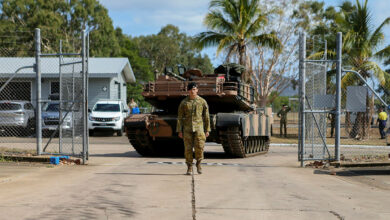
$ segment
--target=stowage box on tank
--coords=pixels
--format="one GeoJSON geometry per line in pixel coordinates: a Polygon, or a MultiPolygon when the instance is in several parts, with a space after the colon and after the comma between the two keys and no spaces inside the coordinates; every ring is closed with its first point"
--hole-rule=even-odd
{"type": "Polygon", "coordinates": [[[226,64],[216,68],[213,75],[203,75],[200,70],[194,69],[186,71],[181,75],[177,75],[166,69],[165,74],[158,77],[156,81],[147,83],[145,86],[142,94],[146,101],[153,105],[158,111],[148,114],[138,114],[130,115],[125,121],[126,132],[130,142],[137,152],[144,156],[175,155],[184,155],[184,149],[183,141],[178,136],[176,132],[177,116],[178,107],[181,101],[188,95],[187,86],[189,82],[196,82],[199,90],[198,94],[206,100],[209,106],[211,127],[212,131],[206,141],[209,142],[214,142],[222,144],[224,150],[229,156],[243,158],[252,155],[267,153],[269,146],[269,140],[271,133],[271,125],[273,121],[271,108],[257,108],[254,102],[254,91],[252,87],[240,81],[240,72],[244,69],[240,66],[235,64],[226,64]]]}

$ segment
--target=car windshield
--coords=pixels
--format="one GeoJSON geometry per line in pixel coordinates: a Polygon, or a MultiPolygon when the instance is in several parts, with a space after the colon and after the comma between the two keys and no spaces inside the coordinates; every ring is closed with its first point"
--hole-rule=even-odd
{"type": "Polygon", "coordinates": [[[120,112],[120,108],[119,104],[96,104],[93,110],[93,111],[102,112],[120,112]]]}
{"type": "Polygon", "coordinates": [[[45,109],[46,112],[59,112],[59,103],[51,103],[47,104],[47,105],[45,109]]]}
{"type": "Polygon", "coordinates": [[[21,109],[21,105],[16,103],[0,103],[0,110],[4,111],[9,110],[17,110],[21,109]]]}

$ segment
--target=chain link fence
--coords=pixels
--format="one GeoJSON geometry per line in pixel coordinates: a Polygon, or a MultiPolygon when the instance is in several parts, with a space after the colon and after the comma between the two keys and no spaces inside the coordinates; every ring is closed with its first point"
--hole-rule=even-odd
{"type": "MultiPolygon", "coordinates": [[[[341,90],[341,101],[342,113],[340,117],[340,140],[341,146],[340,150],[341,156],[340,160],[356,162],[362,161],[381,160],[388,159],[390,151],[390,147],[387,146],[386,137],[382,137],[379,130],[378,117],[379,109],[383,106],[371,90],[363,82],[356,82],[362,86],[344,86],[341,90]]],[[[382,109],[387,109],[384,105],[382,109]]],[[[383,129],[386,133],[387,128],[383,129]]]]}
{"type": "Polygon", "coordinates": [[[337,60],[314,60],[308,59],[306,55],[306,40],[304,35],[301,36],[300,43],[300,98],[301,106],[299,122],[299,158],[301,162],[308,160],[339,160],[343,162],[362,162],[382,160],[388,160],[390,151],[390,147],[387,143],[387,138],[384,133],[380,134],[377,120],[380,106],[384,109],[388,105],[383,100],[362,75],[355,71],[342,69],[341,56],[341,34],[338,34],[337,39],[338,47],[337,60]],[[339,120],[339,129],[337,129],[338,125],[337,120],[339,120]]]}
{"type": "Polygon", "coordinates": [[[26,31],[8,31],[0,33],[0,55],[1,59],[0,80],[0,153],[33,153],[36,149],[35,129],[36,125],[35,105],[36,101],[36,97],[33,93],[34,83],[34,76],[30,73],[34,73],[32,60],[21,57],[33,56],[34,52],[34,32],[26,31]]]}
{"type": "Polygon", "coordinates": [[[86,109],[86,90],[84,90],[86,83],[86,72],[83,68],[87,62],[87,58],[84,53],[73,53],[69,54],[53,53],[53,45],[50,50],[44,46],[41,55],[37,56],[34,42],[41,38],[34,39],[37,33],[33,31],[0,33],[0,62],[2,67],[0,71],[0,154],[57,154],[81,157],[86,160],[87,149],[85,142],[87,129],[85,121],[86,109]],[[37,71],[40,72],[40,81],[37,77],[37,71]],[[36,65],[39,59],[40,66],[36,65]]]}

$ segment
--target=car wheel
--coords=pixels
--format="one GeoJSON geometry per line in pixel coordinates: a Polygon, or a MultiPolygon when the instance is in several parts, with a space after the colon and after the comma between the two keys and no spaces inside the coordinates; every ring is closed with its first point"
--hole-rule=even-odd
{"type": "Polygon", "coordinates": [[[117,131],[117,136],[123,136],[123,129],[121,129],[117,131]]]}
{"type": "Polygon", "coordinates": [[[24,135],[28,136],[32,135],[35,127],[35,124],[33,120],[29,120],[27,124],[27,127],[25,128],[24,135]]]}
{"type": "Polygon", "coordinates": [[[94,131],[93,130],[89,130],[89,136],[94,136],[94,131]]]}

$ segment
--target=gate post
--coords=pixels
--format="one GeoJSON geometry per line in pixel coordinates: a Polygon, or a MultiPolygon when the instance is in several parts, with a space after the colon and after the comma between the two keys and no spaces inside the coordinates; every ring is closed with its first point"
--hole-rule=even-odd
{"type": "Polygon", "coordinates": [[[299,113],[301,127],[300,125],[299,130],[299,143],[298,147],[299,157],[301,163],[301,167],[305,166],[304,165],[304,157],[303,159],[304,154],[303,149],[304,151],[305,133],[305,80],[305,72],[306,67],[305,63],[306,55],[306,36],[305,32],[300,34],[299,43],[299,83],[300,91],[299,89],[300,109],[300,115],[299,113]]]}
{"type": "Polygon", "coordinates": [[[336,118],[335,125],[335,159],[336,161],[340,161],[340,123],[341,103],[341,82],[342,62],[342,33],[338,31],[337,36],[337,46],[336,50],[337,55],[336,59],[336,110],[335,114],[336,118]]]}
{"type": "Polygon", "coordinates": [[[40,155],[42,154],[42,125],[41,104],[41,64],[40,60],[41,52],[41,42],[40,29],[36,27],[35,32],[35,58],[36,62],[35,66],[36,78],[36,113],[35,118],[36,116],[36,138],[37,150],[37,154],[40,155]]]}
{"type": "Polygon", "coordinates": [[[82,110],[83,118],[83,153],[82,151],[83,164],[85,164],[86,159],[87,161],[88,147],[88,115],[87,107],[88,109],[87,102],[87,75],[87,71],[86,54],[86,32],[84,29],[82,32],[82,67],[83,79],[82,94],[83,106],[82,110]]]}

